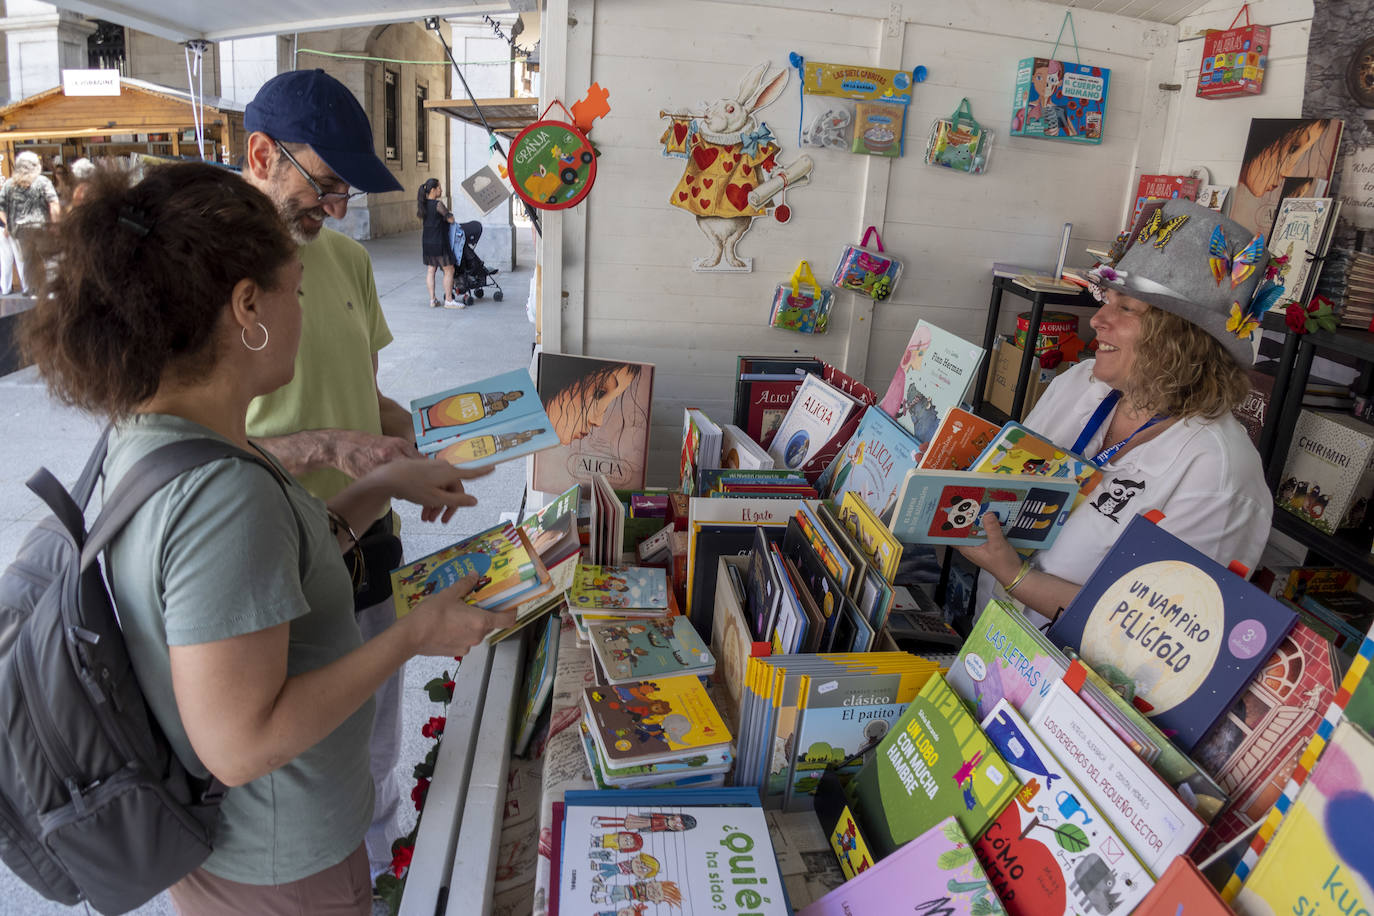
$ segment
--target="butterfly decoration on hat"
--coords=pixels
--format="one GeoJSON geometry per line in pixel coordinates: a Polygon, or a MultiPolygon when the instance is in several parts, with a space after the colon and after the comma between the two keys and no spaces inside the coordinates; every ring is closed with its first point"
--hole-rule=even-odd
{"type": "Polygon", "coordinates": [[[1155,236],[1154,248],[1164,249],[1175,232],[1190,219],[1189,215],[1181,215],[1167,221],[1163,219],[1163,207],[1155,209],[1153,214],[1142,228],[1136,240],[1136,244],[1142,244],[1155,236]]]}
{"type": "MultiPolygon", "coordinates": [[[[1256,235],[1234,258],[1230,252],[1230,242],[1219,224],[1213,229],[1209,245],[1209,262],[1214,279],[1218,287],[1229,274],[1232,291],[1250,278],[1265,255],[1264,235],[1256,235]]],[[[1282,291],[1282,286],[1266,280],[1244,306],[1238,301],[1232,302],[1226,329],[1241,339],[1249,339],[1258,327],[1264,313],[1282,291]]]]}

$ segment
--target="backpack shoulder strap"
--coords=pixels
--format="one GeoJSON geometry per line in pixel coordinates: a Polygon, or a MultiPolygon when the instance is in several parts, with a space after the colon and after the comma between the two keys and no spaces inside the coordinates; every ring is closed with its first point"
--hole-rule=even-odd
{"type": "Polygon", "coordinates": [[[86,569],[145,502],[156,492],[184,472],[222,458],[237,458],[263,466],[285,491],[286,484],[275,470],[263,459],[231,444],[208,438],[198,438],[171,443],[159,448],[140,459],[125,475],[105,502],[99,515],[92,524],[82,550],[82,570],[86,569]]]}
{"type": "Polygon", "coordinates": [[[111,426],[107,425],[100,435],[74,487],[69,491],[45,468],[40,468],[26,481],[26,486],[44,501],[79,547],[84,543],[86,533],[84,511],[89,502],[96,481],[100,475],[107,450],[107,444],[111,426]]]}

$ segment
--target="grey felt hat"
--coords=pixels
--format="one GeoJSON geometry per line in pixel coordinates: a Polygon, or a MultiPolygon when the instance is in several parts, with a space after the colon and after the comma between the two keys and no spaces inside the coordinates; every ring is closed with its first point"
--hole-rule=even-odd
{"type": "Polygon", "coordinates": [[[1091,273],[1100,285],[1180,316],[1217,339],[1243,368],[1253,363],[1252,334],[1257,332],[1241,322],[1265,273],[1267,258],[1264,236],[1256,236],[1239,223],[1196,203],[1169,199],[1137,224],[1125,252],[1115,266],[1098,268],[1091,273]]]}

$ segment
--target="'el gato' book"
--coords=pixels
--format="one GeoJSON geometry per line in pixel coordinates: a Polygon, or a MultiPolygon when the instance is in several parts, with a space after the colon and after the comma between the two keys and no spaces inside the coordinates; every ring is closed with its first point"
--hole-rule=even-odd
{"type": "Polygon", "coordinates": [[[888,916],[898,911],[929,916],[1002,916],[1005,912],[957,821],[951,817],[940,821],[881,861],[863,870],[839,887],[799,911],[798,916],[888,916]]]}
{"type": "Polygon", "coordinates": [[[791,916],[792,912],[763,810],[747,801],[751,790],[721,789],[568,791],[557,868],[559,916],[645,916],[670,913],[677,916],[791,916]]]}
{"type": "Polygon", "coordinates": [[[584,688],[583,705],[593,737],[605,760],[613,767],[678,759],[687,754],[706,753],[729,744],[731,735],[700,680],[696,676],[687,675],[615,685],[597,685],[584,688]]]}
{"type": "Polygon", "coordinates": [[[1130,913],[1150,889],[1153,879],[1126,843],[1038,737],[1006,700],[1001,700],[981,726],[1023,785],[1014,802],[1006,807],[974,846],[994,887],[1011,916],[1093,916],[1115,912],[1130,913]]]}
{"type": "Polygon", "coordinates": [[[716,660],[686,617],[677,616],[663,619],[631,620],[589,625],[590,641],[609,682],[613,684],[642,679],[685,674],[711,674],[714,670],[716,660]]]}
{"type": "Polygon", "coordinates": [[[1070,647],[1109,682],[1132,686],[1136,705],[1185,752],[1191,750],[1233,703],[1297,620],[1296,613],[1156,524],[1150,515],[1135,517],[1046,635],[1055,645],[1070,647]]]}
{"type": "Polygon", "coordinates": [[[488,578],[490,582],[469,594],[467,600],[489,610],[500,611],[529,601],[551,588],[549,574],[523,531],[506,522],[391,571],[393,596],[398,618],[408,613],[423,599],[474,573],[488,578]]]}
{"type": "Polygon", "coordinates": [[[817,483],[819,490],[828,492],[830,500],[839,503],[845,493],[854,492],[883,519],[889,518],[895,504],[897,491],[907,472],[916,466],[923,446],[877,406],[867,408],[854,434],[817,483]]]}
{"type": "Polygon", "coordinates": [[[984,350],[921,319],[915,328],[887,390],[878,405],[923,444],[931,441],[944,414],[964,401],[984,355],[984,350]]]}
{"type": "Polygon", "coordinates": [[[1239,916],[1272,916],[1291,913],[1295,916],[1322,916],[1349,911],[1352,916],[1367,912],[1369,901],[1374,900],[1374,863],[1371,859],[1370,825],[1374,812],[1374,744],[1368,734],[1344,719],[1338,723],[1319,759],[1232,904],[1239,916]]]}
{"type": "Polygon", "coordinates": [[[1294,428],[1290,449],[1276,500],[1278,506],[1330,535],[1346,524],[1349,510],[1362,500],[1367,501],[1374,489],[1374,426],[1344,414],[1303,409],[1294,428]]]}
{"type": "Polygon", "coordinates": [[[1029,720],[1030,728],[1042,739],[1067,776],[1071,777],[1153,875],[1160,875],[1174,858],[1186,854],[1204,828],[1203,822],[1143,760],[1136,756],[1062,680],[1055,683],[1029,720]]]}
{"type": "Polygon", "coordinates": [[[569,594],[569,602],[574,612],[602,609],[666,609],[668,605],[666,570],[655,567],[578,565],[569,594]]]}
{"type": "Polygon", "coordinates": [[[1058,535],[1080,490],[1076,481],[1027,475],[923,470],[919,468],[909,471],[898,496],[896,507],[888,528],[902,544],[957,545],[973,546],[987,540],[981,520],[988,511],[996,514],[1008,542],[1015,548],[1037,550],[1049,547],[1058,535]]]}
{"type": "Polygon", "coordinates": [[[859,402],[814,375],[806,375],[768,448],[768,452],[774,459],[776,467],[792,469],[803,468],[840,434],[847,420],[859,407],[859,402]]]}
{"type": "Polygon", "coordinates": [[[879,744],[873,757],[854,780],[857,815],[865,837],[880,859],[952,815],[970,838],[978,838],[1019,789],[1017,779],[943,677],[933,675],[879,744]]]}

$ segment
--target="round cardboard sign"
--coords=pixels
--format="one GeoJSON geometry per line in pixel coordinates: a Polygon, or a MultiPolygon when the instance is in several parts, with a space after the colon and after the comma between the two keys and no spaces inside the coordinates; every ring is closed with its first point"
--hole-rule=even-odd
{"type": "Polygon", "coordinates": [[[519,134],[512,142],[508,156],[508,168],[512,185],[517,195],[528,204],[539,209],[557,210],[575,206],[587,196],[596,177],[596,155],[585,135],[568,123],[554,120],[541,120],[533,123],[519,134]]]}

